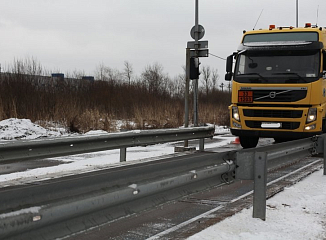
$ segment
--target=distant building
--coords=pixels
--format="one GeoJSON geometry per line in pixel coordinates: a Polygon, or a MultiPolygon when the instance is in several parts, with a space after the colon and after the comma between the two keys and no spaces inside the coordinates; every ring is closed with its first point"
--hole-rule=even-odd
{"type": "Polygon", "coordinates": [[[52,75],[51,75],[53,80],[58,80],[63,81],[64,79],[64,74],[62,73],[52,73],[52,75]]]}
{"type": "Polygon", "coordinates": [[[82,76],[82,80],[87,80],[91,82],[94,82],[94,76],[82,76]]]}

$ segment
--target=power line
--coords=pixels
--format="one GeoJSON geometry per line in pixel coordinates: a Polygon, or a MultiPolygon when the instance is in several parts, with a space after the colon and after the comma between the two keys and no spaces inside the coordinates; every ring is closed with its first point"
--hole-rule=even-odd
{"type": "Polygon", "coordinates": [[[217,58],[224,60],[226,60],[226,59],[213,54],[209,53],[209,55],[211,55],[217,58]]]}

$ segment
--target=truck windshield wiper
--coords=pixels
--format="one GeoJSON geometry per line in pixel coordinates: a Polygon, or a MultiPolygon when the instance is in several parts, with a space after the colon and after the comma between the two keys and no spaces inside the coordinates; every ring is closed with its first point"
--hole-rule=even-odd
{"type": "Polygon", "coordinates": [[[258,73],[247,73],[243,74],[239,74],[238,76],[250,76],[254,75],[258,76],[258,77],[266,82],[267,81],[265,77],[264,77],[258,73]]]}
{"type": "Polygon", "coordinates": [[[280,73],[272,73],[272,75],[293,75],[299,77],[297,78],[307,83],[307,80],[305,79],[297,73],[293,72],[284,72],[280,73]]]}

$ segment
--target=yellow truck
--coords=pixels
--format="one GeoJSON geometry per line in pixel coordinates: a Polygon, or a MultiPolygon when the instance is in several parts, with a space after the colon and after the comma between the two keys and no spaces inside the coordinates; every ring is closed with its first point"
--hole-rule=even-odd
{"type": "Polygon", "coordinates": [[[276,142],[312,136],[326,132],[326,28],[318,27],[308,24],[300,28],[288,27],[276,27],[270,24],[269,29],[262,30],[244,31],[242,41],[237,51],[227,58],[225,80],[232,81],[232,99],[230,109],[230,126],[232,134],[239,137],[241,146],[245,148],[256,147],[260,137],[274,138],[276,142]],[[233,67],[234,59],[236,65],[233,67]]]}

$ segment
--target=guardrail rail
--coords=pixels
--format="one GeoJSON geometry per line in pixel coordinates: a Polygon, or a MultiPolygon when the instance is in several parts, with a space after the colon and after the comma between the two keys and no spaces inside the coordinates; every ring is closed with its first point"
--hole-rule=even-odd
{"type": "Polygon", "coordinates": [[[204,138],[211,138],[214,136],[215,126],[206,126],[208,127],[185,128],[175,129],[153,130],[135,131],[107,134],[109,135],[72,137],[64,137],[48,139],[43,139],[24,141],[13,141],[0,144],[0,162],[22,160],[56,157],[85,153],[116,149],[120,149],[120,162],[126,161],[126,149],[129,147],[144,146],[161,143],[196,139],[200,139],[199,150],[204,150],[204,138]]]}

